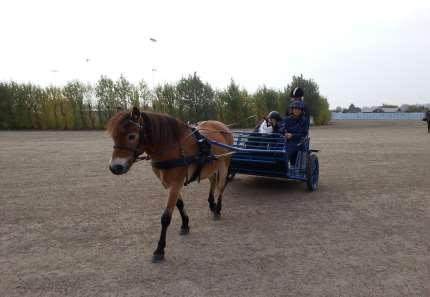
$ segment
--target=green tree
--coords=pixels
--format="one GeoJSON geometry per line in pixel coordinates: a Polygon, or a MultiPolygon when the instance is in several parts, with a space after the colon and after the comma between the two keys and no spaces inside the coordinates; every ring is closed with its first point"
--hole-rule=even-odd
{"type": "Polygon", "coordinates": [[[289,97],[285,91],[280,91],[264,86],[256,91],[252,97],[253,100],[254,112],[258,119],[260,119],[265,116],[271,111],[276,110],[282,114],[285,109],[287,101],[289,97]]]}
{"type": "Polygon", "coordinates": [[[120,107],[125,110],[129,108],[135,101],[134,94],[134,86],[121,74],[120,78],[115,82],[114,86],[114,90],[115,104],[117,104],[118,105],[114,107],[120,107]]]}
{"type": "Polygon", "coordinates": [[[141,82],[140,80],[135,88],[134,102],[133,100],[132,105],[135,106],[139,106],[143,109],[146,110],[151,108],[152,106],[152,102],[156,99],[153,92],[151,90],[145,81],[141,80],[141,82]]]}
{"type": "Polygon", "coordinates": [[[14,109],[13,111],[14,103],[14,99],[13,94],[12,94],[10,85],[7,83],[0,82],[0,129],[11,129],[15,128],[14,119],[14,109]]]}
{"type": "Polygon", "coordinates": [[[45,103],[45,112],[48,116],[46,120],[48,128],[59,129],[64,129],[67,125],[65,120],[61,112],[61,107],[63,98],[62,97],[62,89],[52,86],[45,89],[46,96],[45,103]]]}
{"type": "Polygon", "coordinates": [[[176,86],[176,95],[177,93],[176,107],[178,112],[178,116],[184,120],[188,120],[194,122],[216,118],[216,112],[214,96],[214,92],[208,83],[203,83],[196,73],[180,80],[176,86]]]}
{"type": "Polygon", "coordinates": [[[254,115],[252,110],[253,108],[251,99],[248,94],[246,90],[240,88],[232,79],[229,86],[225,90],[218,92],[217,97],[217,105],[219,117],[222,121],[228,124],[234,124],[239,127],[247,127],[251,126],[255,122],[253,118],[250,118],[254,115]]]}
{"type": "Polygon", "coordinates": [[[430,109],[422,105],[409,105],[408,107],[407,105],[406,112],[425,112],[429,110],[430,109]]]}
{"type": "Polygon", "coordinates": [[[115,114],[117,109],[120,105],[120,102],[117,101],[115,90],[115,86],[113,80],[107,77],[102,76],[97,83],[95,89],[95,94],[97,101],[98,127],[100,128],[104,127],[110,117],[111,117],[115,114]]]}
{"type": "Polygon", "coordinates": [[[74,81],[67,83],[63,90],[63,94],[66,101],[68,105],[71,110],[71,121],[73,129],[80,129],[89,127],[89,120],[88,115],[86,111],[86,107],[85,100],[87,93],[91,91],[91,88],[78,81],[74,81]]]}
{"type": "Polygon", "coordinates": [[[155,100],[153,102],[153,108],[155,111],[169,114],[173,116],[178,116],[179,114],[176,107],[177,96],[176,91],[176,87],[173,85],[166,83],[166,84],[158,86],[155,91],[157,95],[155,100]]]}
{"type": "Polygon", "coordinates": [[[326,124],[330,121],[331,117],[331,113],[329,109],[329,104],[327,98],[320,96],[319,105],[319,112],[317,116],[315,117],[314,118],[314,123],[317,125],[322,125],[326,124]]]}
{"type": "Polygon", "coordinates": [[[32,127],[31,115],[30,88],[30,84],[24,85],[20,85],[12,81],[12,94],[15,99],[15,127],[18,129],[31,129],[32,127]]]}
{"type": "Polygon", "coordinates": [[[361,112],[361,108],[357,107],[353,104],[351,103],[347,110],[346,111],[346,112],[351,113],[356,113],[361,112]]]}
{"type": "Polygon", "coordinates": [[[239,127],[249,127],[255,124],[255,117],[261,118],[272,110],[277,110],[282,113],[287,107],[292,89],[299,86],[305,90],[305,102],[314,117],[315,123],[322,124],[327,123],[330,117],[327,99],[320,95],[318,85],[311,79],[305,79],[301,76],[294,76],[291,83],[281,91],[263,86],[251,95],[232,80],[225,89],[215,92],[207,82],[203,82],[195,72],[173,84],[168,83],[157,86],[156,90],[151,90],[143,80],[135,84],[131,83],[122,75],[115,81],[103,75],[94,87],[75,81],[68,82],[63,88],[52,86],[44,88],[30,83],[24,84],[13,82],[0,82],[0,129],[70,129],[103,128],[108,120],[119,109],[128,109],[132,106],[139,106],[143,109],[163,112],[187,121],[196,122],[209,119],[217,119],[228,124],[234,123],[239,127]]]}

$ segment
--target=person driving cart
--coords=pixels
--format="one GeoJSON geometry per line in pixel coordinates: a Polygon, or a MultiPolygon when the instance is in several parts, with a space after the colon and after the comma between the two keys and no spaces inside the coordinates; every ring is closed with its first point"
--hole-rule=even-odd
{"type": "Polygon", "coordinates": [[[291,115],[286,118],[282,123],[281,133],[285,136],[287,143],[288,151],[288,155],[291,165],[295,165],[297,154],[299,150],[299,146],[302,140],[308,135],[309,127],[309,122],[307,118],[304,114],[304,105],[303,101],[299,100],[294,100],[290,105],[291,115]]]}

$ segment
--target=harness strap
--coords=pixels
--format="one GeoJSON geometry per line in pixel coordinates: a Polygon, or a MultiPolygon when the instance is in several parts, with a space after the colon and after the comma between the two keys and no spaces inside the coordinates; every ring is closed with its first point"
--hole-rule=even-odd
{"type": "Polygon", "coordinates": [[[155,168],[165,170],[172,169],[178,167],[187,166],[195,162],[196,162],[196,156],[185,156],[182,158],[174,159],[162,161],[157,161],[151,160],[151,165],[155,168]]]}
{"type": "Polygon", "coordinates": [[[196,128],[192,127],[191,129],[194,136],[197,142],[198,146],[198,151],[196,155],[192,156],[184,156],[181,158],[162,161],[156,161],[152,160],[151,165],[155,168],[159,169],[166,170],[178,167],[188,166],[195,163],[197,164],[197,168],[191,177],[192,178],[187,179],[184,184],[185,186],[194,181],[198,180],[200,183],[200,177],[203,166],[207,163],[217,159],[217,157],[211,154],[211,145],[207,139],[196,128]]]}
{"type": "Polygon", "coordinates": [[[206,138],[200,133],[198,129],[197,129],[193,127],[191,129],[194,136],[197,142],[198,146],[198,152],[196,158],[197,168],[193,174],[190,179],[187,180],[184,184],[185,186],[194,181],[197,180],[200,182],[201,170],[202,170],[204,165],[209,162],[213,160],[213,157],[210,152],[211,148],[211,145],[206,138]]]}

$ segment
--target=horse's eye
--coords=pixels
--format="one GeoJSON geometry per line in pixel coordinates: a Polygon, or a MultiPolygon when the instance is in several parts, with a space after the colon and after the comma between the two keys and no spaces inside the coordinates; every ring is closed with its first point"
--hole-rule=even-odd
{"type": "Polygon", "coordinates": [[[129,141],[135,140],[136,136],[137,135],[132,134],[128,136],[128,140],[131,140],[129,141]]]}

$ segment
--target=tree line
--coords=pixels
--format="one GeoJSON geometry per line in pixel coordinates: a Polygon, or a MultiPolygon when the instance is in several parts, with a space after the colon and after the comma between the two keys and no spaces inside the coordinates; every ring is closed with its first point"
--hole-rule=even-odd
{"type": "Polygon", "coordinates": [[[215,90],[195,73],[181,79],[175,83],[165,83],[151,89],[144,80],[134,84],[128,81],[122,74],[116,81],[103,75],[94,86],[78,81],[72,81],[61,87],[53,86],[43,87],[30,83],[0,82],[0,129],[59,129],[63,130],[72,129],[103,129],[110,117],[120,110],[129,109],[133,106],[138,106],[142,109],[167,113],[180,119],[194,123],[203,120],[213,119],[242,128],[254,126],[257,121],[274,109],[285,115],[292,89],[298,86],[303,88],[305,92],[305,101],[316,124],[321,125],[326,123],[331,119],[327,99],[319,94],[318,84],[313,79],[306,79],[301,76],[294,76],[289,84],[281,90],[265,87],[261,87],[255,92],[251,94],[232,80],[228,86],[221,90],[215,90]]]}

